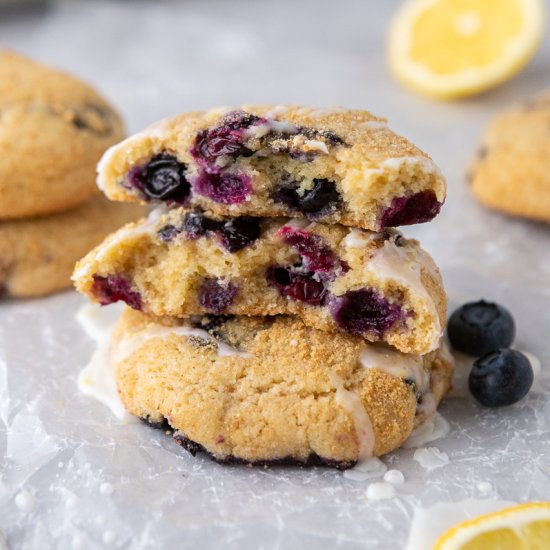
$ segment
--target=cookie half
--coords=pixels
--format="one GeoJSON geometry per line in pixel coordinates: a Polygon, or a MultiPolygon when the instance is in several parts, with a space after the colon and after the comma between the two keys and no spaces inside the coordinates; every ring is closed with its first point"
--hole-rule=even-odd
{"type": "Polygon", "coordinates": [[[491,122],[484,135],[478,153],[471,170],[471,188],[474,195],[485,205],[509,214],[542,221],[550,222],[550,92],[510,109],[499,115],[491,122]]]}
{"type": "Polygon", "coordinates": [[[105,198],[98,196],[83,205],[60,214],[27,219],[0,222],[0,297],[26,297],[39,296],[71,287],[70,276],[76,262],[79,258],[108,234],[122,225],[143,215],[145,209],[138,205],[109,203],[105,198]]]}
{"type": "Polygon", "coordinates": [[[176,441],[192,452],[205,451],[219,462],[323,464],[345,468],[362,459],[387,453],[399,447],[409,436],[412,430],[432,414],[450,386],[453,367],[452,359],[443,349],[424,356],[404,355],[380,346],[368,344],[357,337],[326,333],[307,327],[300,319],[282,316],[273,318],[230,318],[210,317],[191,321],[163,320],[155,323],[141,313],[126,308],[113,337],[110,355],[120,396],[128,411],[156,426],[172,427],[176,441]]]}
{"type": "Polygon", "coordinates": [[[330,226],[305,220],[240,217],[226,218],[180,208],[164,214],[153,213],[148,219],[121,229],[92,251],[77,265],[74,276],[77,288],[95,302],[106,304],[121,300],[139,311],[157,316],[187,317],[196,314],[223,314],[256,315],[297,314],[309,325],[324,330],[337,330],[361,336],[371,341],[384,341],[405,353],[426,353],[437,348],[445,322],[446,298],[439,271],[430,256],[421,249],[417,241],[405,239],[395,229],[374,233],[337,225],[330,226]]]}
{"type": "Polygon", "coordinates": [[[97,193],[95,182],[95,167],[104,151],[123,137],[123,127],[120,117],[108,102],[92,88],[78,79],[9,51],[1,50],[0,55],[0,219],[12,219],[54,213],[80,205],[97,193]]]}
{"type": "Polygon", "coordinates": [[[298,217],[374,230],[429,221],[436,216],[445,198],[445,181],[433,161],[410,142],[390,130],[385,121],[366,111],[342,109],[313,109],[296,106],[245,106],[236,109],[221,108],[208,111],[187,113],[161,122],[111,148],[99,164],[98,185],[114,200],[152,202],[203,208],[221,215],[283,216],[298,217]]]}

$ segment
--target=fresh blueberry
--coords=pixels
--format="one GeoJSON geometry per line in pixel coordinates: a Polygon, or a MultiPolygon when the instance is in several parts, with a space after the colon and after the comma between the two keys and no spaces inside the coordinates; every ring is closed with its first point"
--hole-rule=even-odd
{"type": "Polygon", "coordinates": [[[400,305],[390,302],[380,295],[373,289],[364,288],[356,291],[350,291],[340,296],[332,296],[329,302],[329,310],[336,323],[343,331],[358,335],[370,332],[381,336],[398,322],[404,319],[405,314],[400,305]]]}
{"type": "Polygon", "coordinates": [[[188,198],[190,191],[190,186],[185,175],[186,165],[178,161],[176,157],[168,153],[164,152],[159,154],[154,157],[143,167],[137,167],[131,170],[128,177],[130,185],[139,189],[148,199],[159,200],[170,200],[178,203],[182,203],[188,198]]]}
{"type": "Polygon", "coordinates": [[[489,407],[507,406],[517,402],[527,395],[532,385],[534,376],[532,367],[526,356],[516,350],[506,349],[500,349],[490,352],[475,361],[469,376],[469,387],[472,394],[482,405],[489,407]]]}
{"type": "Polygon", "coordinates": [[[512,344],[515,334],[515,325],[512,317],[508,310],[498,304],[486,302],[482,300],[478,302],[467,303],[456,310],[450,317],[447,330],[450,342],[456,350],[475,356],[479,356],[499,348],[507,348],[512,344]]]}
{"type": "Polygon", "coordinates": [[[193,187],[196,193],[209,198],[221,204],[227,205],[243,203],[252,191],[250,177],[242,173],[223,173],[219,174],[202,171],[196,178],[193,183],[193,187]]]}
{"type": "Polygon", "coordinates": [[[292,299],[316,306],[324,304],[328,294],[325,284],[321,281],[317,280],[314,273],[300,271],[299,268],[272,266],[267,271],[267,280],[276,287],[281,295],[292,299]]]}
{"type": "Polygon", "coordinates": [[[96,274],[93,277],[92,293],[101,305],[107,305],[115,302],[122,301],[134,309],[141,310],[142,302],[140,293],[132,289],[129,281],[118,275],[101,276],[96,274]]]}
{"type": "Polygon", "coordinates": [[[216,314],[222,314],[227,308],[231,306],[237,293],[237,288],[232,282],[222,283],[217,278],[206,278],[203,281],[199,289],[199,302],[204,308],[216,314]]]}
{"type": "Polygon", "coordinates": [[[282,186],[274,193],[273,200],[283,203],[292,210],[298,211],[306,215],[322,215],[330,210],[341,202],[341,198],[336,186],[335,182],[325,179],[314,179],[312,188],[306,191],[301,195],[297,192],[298,185],[294,184],[282,186]]]}
{"type": "Polygon", "coordinates": [[[245,247],[255,241],[259,237],[261,232],[260,227],[260,219],[251,217],[237,217],[226,222],[221,230],[222,238],[222,244],[229,252],[233,253],[245,247]]]}
{"type": "Polygon", "coordinates": [[[440,211],[442,204],[437,199],[435,193],[431,190],[427,190],[405,197],[398,197],[393,200],[390,206],[381,214],[380,228],[393,227],[427,222],[434,218],[440,211]]]}

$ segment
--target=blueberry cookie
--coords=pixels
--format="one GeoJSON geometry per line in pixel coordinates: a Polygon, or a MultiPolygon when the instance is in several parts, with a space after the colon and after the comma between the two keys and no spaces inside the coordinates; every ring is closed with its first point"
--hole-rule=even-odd
{"type": "Polygon", "coordinates": [[[138,205],[125,205],[109,203],[105,198],[99,196],[78,207],[59,214],[27,219],[0,222],[0,297],[24,297],[39,296],[71,287],[70,276],[76,261],[92,247],[96,245],[108,234],[122,225],[143,215],[145,209],[138,205]]]}
{"type": "Polygon", "coordinates": [[[121,300],[135,309],[151,315],[185,317],[197,314],[218,314],[259,315],[297,314],[310,326],[326,330],[337,330],[361,336],[371,341],[384,341],[406,353],[426,353],[437,348],[445,320],[446,298],[439,271],[430,256],[421,249],[417,241],[404,239],[395,228],[376,233],[335,225],[331,226],[303,219],[289,220],[284,218],[220,217],[178,207],[163,214],[152,213],[148,219],[121,229],[92,251],[77,265],[74,276],[77,288],[95,302],[106,304],[121,300]]]}
{"type": "Polygon", "coordinates": [[[346,468],[361,459],[385,454],[399,447],[408,437],[413,429],[434,413],[440,400],[449,389],[453,367],[452,358],[441,349],[424,356],[404,355],[380,346],[365,343],[361,338],[335,333],[328,339],[326,333],[306,326],[297,318],[281,316],[271,318],[209,317],[178,321],[165,319],[156,323],[144,315],[126,308],[113,338],[110,356],[121,398],[128,411],[155,426],[174,429],[174,439],[191,452],[205,451],[220,462],[321,464],[346,468]]]}
{"type": "Polygon", "coordinates": [[[57,212],[80,205],[97,193],[95,182],[95,167],[103,152],[123,137],[123,130],[120,118],[110,105],[90,87],[75,78],[3,49],[0,53],[0,219],[13,219],[57,212]]]}
{"type": "Polygon", "coordinates": [[[550,222],[550,92],[535,99],[514,107],[499,115],[491,122],[482,139],[481,145],[471,171],[471,188],[474,195],[485,205],[510,214],[532,219],[550,222]]]}
{"type": "Polygon", "coordinates": [[[98,184],[110,198],[117,200],[151,202],[200,208],[222,215],[269,217],[281,216],[298,217],[374,230],[429,221],[437,215],[445,197],[445,182],[439,170],[430,158],[404,138],[393,133],[383,120],[367,112],[340,108],[318,110],[294,106],[244,106],[238,109],[223,108],[202,112],[187,113],[161,122],[111,148],[99,164],[98,184]]]}

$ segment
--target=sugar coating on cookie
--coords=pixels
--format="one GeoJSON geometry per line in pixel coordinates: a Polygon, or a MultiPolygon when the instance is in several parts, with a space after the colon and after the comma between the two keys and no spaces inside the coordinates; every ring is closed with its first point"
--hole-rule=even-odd
{"type": "Polygon", "coordinates": [[[120,117],[108,102],[92,88],[76,78],[9,51],[0,50],[0,219],[12,219],[58,212],[82,204],[97,193],[95,182],[95,167],[104,151],[123,137],[123,127],[120,117]]]}
{"type": "Polygon", "coordinates": [[[296,314],[312,327],[358,335],[371,341],[383,341],[406,353],[426,353],[437,348],[445,322],[446,298],[439,271],[430,256],[421,249],[417,241],[406,239],[395,229],[375,233],[343,226],[280,218],[222,217],[179,207],[166,212],[153,212],[145,221],[124,227],[106,240],[77,264],[73,278],[78,289],[95,302],[106,304],[122,300],[135,309],[151,315],[185,317],[198,314],[274,315],[279,314],[296,314]]]}
{"type": "Polygon", "coordinates": [[[283,216],[298,217],[374,230],[429,221],[437,215],[445,197],[445,182],[435,163],[424,153],[404,138],[392,132],[385,121],[366,111],[342,109],[314,109],[295,106],[244,106],[237,108],[219,108],[204,112],[192,112],[162,121],[113,147],[105,154],[98,167],[98,185],[114,200],[152,202],[200,207],[221,215],[283,216]]]}
{"type": "Polygon", "coordinates": [[[474,195],[485,205],[510,214],[532,219],[550,222],[550,93],[546,93],[538,97],[511,108],[495,117],[486,130],[471,168],[470,177],[471,189],[474,195]]]}
{"type": "Polygon", "coordinates": [[[5,221],[0,222],[0,298],[40,296],[71,287],[70,277],[76,261],[91,248],[96,245],[109,233],[123,225],[142,216],[145,210],[142,206],[133,204],[111,204],[103,196],[96,196],[83,205],[62,213],[28,219],[5,221]]]}
{"type": "Polygon", "coordinates": [[[192,452],[205,451],[221,462],[323,464],[345,468],[371,456],[379,456],[397,448],[407,439],[413,429],[434,413],[438,403],[449,388],[453,365],[446,355],[437,351],[424,356],[403,355],[387,348],[366,343],[359,338],[335,333],[328,339],[326,333],[306,326],[297,318],[280,316],[273,318],[240,318],[208,317],[182,321],[164,319],[156,323],[141,313],[125,309],[114,335],[110,355],[121,399],[128,411],[156,426],[172,427],[176,441],[192,452]]]}

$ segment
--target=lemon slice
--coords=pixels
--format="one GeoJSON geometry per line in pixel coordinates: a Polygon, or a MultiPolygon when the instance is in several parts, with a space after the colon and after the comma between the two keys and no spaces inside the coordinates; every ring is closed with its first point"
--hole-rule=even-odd
{"type": "Polygon", "coordinates": [[[433,550],[548,550],[550,546],[550,502],[542,502],[538,503],[530,503],[502,510],[496,513],[480,516],[452,528],[443,535],[436,543],[433,550]]]}
{"type": "Polygon", "coordinates": [[[480,92],[508,79],[518,72],[533,56],[544,34],[546,14],[543,0],[408,0],[396,13],[389,29],[388,46],[390,68],[396,77],[407,86],[419,92],[433,97],[450,98],[469,95],[480,92]]]}

